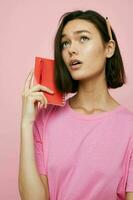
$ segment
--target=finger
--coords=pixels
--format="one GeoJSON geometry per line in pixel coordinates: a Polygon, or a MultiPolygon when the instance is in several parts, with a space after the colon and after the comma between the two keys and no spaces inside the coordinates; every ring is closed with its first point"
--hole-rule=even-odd
{"type": "Polygon", "coordinates": [[[33,87],[32,86],[34,85],[34,73],[32,73],[32,76],[30,82],[29,89],[33,87]]]}
{"type": "Polygon", "coordinates": [[[38,108],[42,108],[44,106],[46,108],[47,108],[48,102],[47,98],[43,95],[43,102],[42,103],[40,102],[39,101],[38,108]]]}
{"type": "Polygon", "coordinates": [[[40,108],[43,106],[46,108],[48,103],[48,101],[46,97],[46,96],[43,95],[43,93],[38,93],[36,94],[32,93],[31,96],[35,101],[37,103],[37,107],[40,108]]]}
{"type": "Polygon", "coordinates": [[[45,103],[48,104],[48,101],[46,97],[43,93],[44,92],[39,92],[35,93],[32,93],[31,96],[35,98],[36,97],[40,97],[42,101],[41,103],[45,103]]]}
{"type": "Polygon", "coordinates": [[[32,73],[32,70],[31,70],[28,75],[25,81],[25,85],[24,83],[25,86],[29,78],[32,73]]]}
{"type": "Polygon", "coordinates": [[[29,89],[31,80],[34,70],[35,69],[32,69],[29,74],[25,82],[24,89],[25,90],[29,89]]]}
{"type": "Polygon", "coordinates": [[[38,92],[42,91],[45,92],[52,94],[54,94],[54,91],[47,87],[43,85],[39,84],[35,85],[29,89],[25,90],[22,94],[23,97],[26,97],[35,92],[35,93],[38,92]]]}
{"type": "Polygon", "coordinates": [[[22,97],[23,96],[25,95],[26,89],[27,91],[29,87],[29,83],[33,72],[33,68],[28,75],[27,79],[26,79],[22,93],[22,97]]]}
{"type": "Polygon", "coordinates": [[[46,109],[47,107],[48,101],[45,95],[42,94],[44,93],[39,93],[41,96],[42,101],[40,102],[38,102],[38,108],[40,108],[44,106],[46,109]]]}
{"type": "Polygon", "coordinates": [[[39,84],[38,84],[34,86],[30,89],[29,93],[30,91],[32,93],[33,92],[37,92],[41,90],[44,92],[48,92],[49,93],[54,94],[54,91],[51,89],[43,85],[39,84]]]}

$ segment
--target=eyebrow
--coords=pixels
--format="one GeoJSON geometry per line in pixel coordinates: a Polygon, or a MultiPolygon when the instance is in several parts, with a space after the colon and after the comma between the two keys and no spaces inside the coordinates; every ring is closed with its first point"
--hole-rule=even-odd
{"type": "MultiPolygon", "coordinates": [[[[92,34],[90,31],[86,30],[77,30],[79,31],[75,31],[74,34],[78,34],[83,33],[83,32],[92,34]]],[[[66,36],[66,34],[62,34],[61,37],[62,38],[66,36]]]]}

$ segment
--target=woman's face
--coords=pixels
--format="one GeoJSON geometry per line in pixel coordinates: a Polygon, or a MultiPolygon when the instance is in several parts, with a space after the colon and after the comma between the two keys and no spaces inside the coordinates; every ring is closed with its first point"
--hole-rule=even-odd
{"type": "Polygon", "coordinates": [[[106,59],[105,47],[103,45],[102,40],[100,34],[96,28],[92,23],[85,20],[79,19],[75,19],[70,21],[65,25],[65,26],[62,32],[62,35],[66,34],[65,35],[61,40],[62,48],[62,57],[73,79],[78,80],[84,80],[92,77],[97,76],[102,73],[104,74],[105,65],[106,59]],[[72,59],[77,59],[81,61],[82,63],[78,65],[77,64],[78,69],[72,69],[69,63],[72,59]],[[84,30],[83,32],[81,31],[84,30]]]}

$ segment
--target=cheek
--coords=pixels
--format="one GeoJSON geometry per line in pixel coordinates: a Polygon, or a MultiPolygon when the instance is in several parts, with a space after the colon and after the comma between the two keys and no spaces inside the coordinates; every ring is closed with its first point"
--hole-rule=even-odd
{"type": "Polygon", "coordinates": [[[104,52],[102,47],[97,45],[91,45],[85,49],[84,50],[83,55],[86,55],[87,59],[88,61],[88,59],[93,62],[97,62],[101,60],[101,62],[104,58],[104,52]]]}

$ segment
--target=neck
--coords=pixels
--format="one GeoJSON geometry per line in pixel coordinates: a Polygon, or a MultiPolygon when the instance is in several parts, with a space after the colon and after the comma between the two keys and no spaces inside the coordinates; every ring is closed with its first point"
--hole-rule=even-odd
{"type": "Polygon", "coordinates": [[[115,103],[116,104],[115,100],[111,97],[108,91],[108,90],[105,79],[104,81],[102,76],[101,78],[100,78],[96,80],[84,81],[80,81],[78,91],[74,98],[75,105],[79,107],[83,107],[89,110],[91,109],[98,108],[105,108],[110,106],[115,103]]]}

